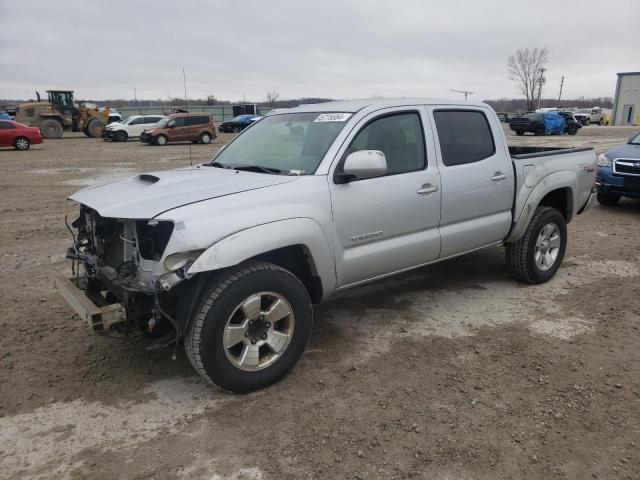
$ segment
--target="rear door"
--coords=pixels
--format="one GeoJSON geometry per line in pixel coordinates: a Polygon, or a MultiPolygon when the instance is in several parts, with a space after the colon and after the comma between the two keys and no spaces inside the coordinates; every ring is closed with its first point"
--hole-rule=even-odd
{"type": "Polygon", "coordinates": [[[514,174],[511,162],[497,118],[487,109],[480,107],[429,107],[434,122],[442,191],[442,204],[440,230],[442,241],[441,258],[470,251],[503,240],[509,231],[511,223],[511,211],[514,193],[514,174]]]}

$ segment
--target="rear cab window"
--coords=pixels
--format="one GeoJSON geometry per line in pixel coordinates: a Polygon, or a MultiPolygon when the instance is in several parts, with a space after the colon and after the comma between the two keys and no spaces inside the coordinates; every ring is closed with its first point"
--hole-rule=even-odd
{"type": "Polygon", "coordinates": [[[477,162],[493,156],[496,151],[495,143],[488,119],[481,110],[463,110],[453,109],[451,110],[437,110],[433,112],[439,141],[443,164],[447,166],[454,166],[477,162]]]}

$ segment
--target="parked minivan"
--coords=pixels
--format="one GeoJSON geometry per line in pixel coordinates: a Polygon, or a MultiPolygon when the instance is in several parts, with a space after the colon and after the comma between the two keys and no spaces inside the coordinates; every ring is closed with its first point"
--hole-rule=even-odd
{"type": "Polygon", "coordinates": [[[217,136],[216,132],[216,128],[210,113],[201,112],[199,113],[179,113],[170,115],[164,118],[152,128],[144,132],[140,135],[141,140],[153,145],[164,145],[170,142],[191,141],[195,143],[200,142],[208,145],[217,136]]]}

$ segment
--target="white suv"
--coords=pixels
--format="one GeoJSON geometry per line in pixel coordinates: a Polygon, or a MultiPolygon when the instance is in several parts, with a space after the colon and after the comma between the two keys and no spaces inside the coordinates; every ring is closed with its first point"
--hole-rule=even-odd
{"type": "Polygon", "coordinates": [[[103,137],[105,141],[110,140],[125,141],[129,138],[139,137],[142,132],[158,122],[164,117],[161,115],[133,115],[120,122],[115,122],[108,125],[103,132],[103,137]]]}

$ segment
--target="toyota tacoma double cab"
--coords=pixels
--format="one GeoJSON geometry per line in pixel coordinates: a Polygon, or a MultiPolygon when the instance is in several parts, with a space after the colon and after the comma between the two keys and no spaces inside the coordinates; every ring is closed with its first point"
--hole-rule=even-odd
{"type": "Polygon", "coordinates": [[[228,391],[247,392],[270,385],[288,372],[302,355],[312,330],[313,305],[328,299],[337,292],[493,245],[505,245],[507,265],[516,279],[535,285],[550,280],[561,265],[567,243],[567,223],[593,204],[596,158],[592,148],[509,147],[496,113],[485,103],[403,98],[335,102],[275,110],[224,146],[210,162],[189,168],[143,174],[79,191],[69,198],[79,205],[79,216],[72,222],[74,241],[66,256],[72,261],[73,276],[59,275],[55,281],[62,296],[95,329],[125,329],[137,326],[156,337],[151,345],[183,345],[194,369],[208,381],[228,391]]]}

